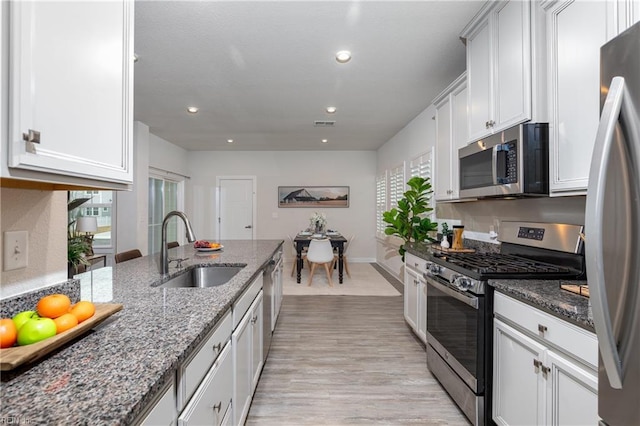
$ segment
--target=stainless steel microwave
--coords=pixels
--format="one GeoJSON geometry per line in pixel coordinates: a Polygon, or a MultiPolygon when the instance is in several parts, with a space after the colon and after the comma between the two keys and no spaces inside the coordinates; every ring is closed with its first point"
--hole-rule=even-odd
{"type": "Polygon", "coordinates": [[[549,186],[549,152],[548,123],[525,123],[497,133],[459,149],[459,170],[460,198],[467,198],[544,196],[548,196],[549,186]]]}

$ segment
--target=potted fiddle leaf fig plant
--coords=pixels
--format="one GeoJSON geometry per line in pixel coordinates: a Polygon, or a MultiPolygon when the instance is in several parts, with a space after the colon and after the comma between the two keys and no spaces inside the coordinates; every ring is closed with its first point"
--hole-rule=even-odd
{"type": "Polygon", "coordinates": [[[432,222],[428,215],[433,209],[429,204],[431,194],[433,193],[429,178],[413,177],[407,183],[410,189],[403,193],[404,197],[398,201],[398,207],[390,210],[383,213],[383,221],[388,224],[385,229],[385,234],[399,236],[403,241],[398,251],[404,262],[405,245],[410,242],[436,241],[432,236],[433,232],[437,230],[437,222],[432,222]]]}

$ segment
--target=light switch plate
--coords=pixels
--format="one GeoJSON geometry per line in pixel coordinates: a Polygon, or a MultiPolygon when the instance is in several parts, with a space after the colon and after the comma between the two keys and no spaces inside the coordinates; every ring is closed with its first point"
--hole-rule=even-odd
{"type": "Polygon", "coordinates": [[[3,254],[4,261],[3,262],[3,270],[8,271],[27,267],[28,261],[28,231],[5,231],[3,241],[4,241],[3,254]]]}

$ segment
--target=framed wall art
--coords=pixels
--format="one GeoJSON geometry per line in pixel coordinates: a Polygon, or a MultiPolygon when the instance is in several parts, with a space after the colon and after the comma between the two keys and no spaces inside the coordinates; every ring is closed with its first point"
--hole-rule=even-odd
{"type": "Polygon", "coordinates": [[[349,207],[349,186],[278,186],[278,206],[282,208],[334,208],[345,208],[349,207]]]}

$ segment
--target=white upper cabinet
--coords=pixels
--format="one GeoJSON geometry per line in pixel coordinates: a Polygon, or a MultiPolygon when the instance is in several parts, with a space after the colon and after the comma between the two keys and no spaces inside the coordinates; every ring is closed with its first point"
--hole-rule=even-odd
{"type": "Polygon", "coordinates": [[[532,65],[532,40],[531,21],[531,3],[527,1],[498,1],[487,3],[461,33],[461,37],[466,40],[467,49],[468,125],[468,141],[474,141],[522,122],[532,119],[532,76],[534,72],[532,65]]]}
{"type": "Polygon", "coordinates": [[[10,2],[2,35],[9,34],[8,59],[8,126],[7,156],[2,165],[2,177],[52,183],[120,189],[124,189],[132,182],[133,70],[133,2],[128,0],[97,2],[10,2]]]}
{"type": "Polygon", "coordinates": [[[549,90],[548,99],[549,103],[550,173],[550,195],[566,195],[585,194],[588,183],[588,177],[594,143],[599,122],[600,104],[600,47],[618,33],[618,19],[615,13],[615,2],[605,1],[574,1],[543,1],[542,6],[546,14],[547,51],[549,90]]]}
{"type": "Polygon", "coordinates": [[[459,182],[458,149],[466,145],[467,141],[467,98],[466,73],[464,73],[440,94],[434,101],[436,108],[436,151],[434,191],[436,201],[442,201],[455,200],[459,198],[459,182]]]}

